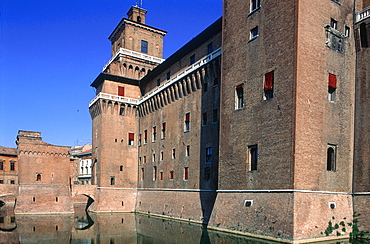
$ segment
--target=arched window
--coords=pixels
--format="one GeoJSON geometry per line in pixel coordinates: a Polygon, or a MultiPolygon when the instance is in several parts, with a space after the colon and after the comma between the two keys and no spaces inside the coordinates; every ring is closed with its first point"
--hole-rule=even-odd
{"type": "Polygon", "coordinates": [[[336,169],[336,149],[335,145],[329,145],[327,149],[327,170],[330,171],[335,171],[336,169]]]}
{"type": "Polygon", "coordinates": [[[142,19],[141,21],[141,16],[137,16],[137,22],[140,23],[141,23],[142,19]]]}
{"type": "Polygon", "coordinates": [[[36,179],[36,181],[41,181],[41,178],[42,180],[41,174],[37,174],[36,179]]]}

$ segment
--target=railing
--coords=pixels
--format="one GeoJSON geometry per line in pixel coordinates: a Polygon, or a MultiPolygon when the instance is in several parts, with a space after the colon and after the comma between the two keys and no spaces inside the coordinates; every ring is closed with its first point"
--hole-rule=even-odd
{"type": "Polygon", "coordinates": [[[116,53],[107,63],[103,68],[103,72],[119,55],[125,55],[138,58],[156,63],[161,63],[165,60],[160,58],[159,58],[142,53],[122,48],[120,48],[116,53]]]}
{"type": "Polygon", "coordinates": [[[355,16],[356,23],[361,21],[369,17],[370,17],[370,6],[361,11],[356,13],[355,16]]]}
{"type": "Polygon", "coordinates": [[[89,107],[91,107],[96,101],[100,99],[104,99],[112,101],[126,103],[130,104],[137,105],[139,104],[139,100],[137,99],[130,98],[114,95],[109,94],[105,93],[100,93],[89,103],[89,107]]]}
{"type": "Polygon", "coordinates": [[[159,86],[144,96],[138,99],[134,99],[105,93],[99,93],[89,104],[89,108],[100,98],[108,100],[126,103],[135,105],[139,105],[158,93],[170,86],[182,78],[203,66],[217,57],[221,55],[222,51],[221,47],[210,54],[206,56],[190,66],[180,72],[176,74],[170,79],[163,83],[159,86]]]}

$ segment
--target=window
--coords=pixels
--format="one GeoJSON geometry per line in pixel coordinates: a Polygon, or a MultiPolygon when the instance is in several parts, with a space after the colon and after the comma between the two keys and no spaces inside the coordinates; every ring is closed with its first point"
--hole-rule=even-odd
{"type": "Polygon", "coordinates": [[[15,180],[11,179],[13,180],[10,180],[10,184],[15,184],[15,180]]]}
{"type": "Polygon", "coordinates": [[[144,144],[147,144],[147,130],[144,130],[144,144]]]}
{"type": "Polygon", "coordinates": [[[213,52],[213,42],[212,42],[208,44],[207,47],[207,54],[209,54],[213,52]]]}
{"type": "Polygon", "coordinates": [[[245,85],[241,84],[237,86],[236,87],[236,109],[239,109],[243,107],[243,86],[245,85]]]}
{"type": "Polygon", "coordinates": [[[251,12],[252,12],[258,9],[259,7],[260,9],[260,0],[251,0],[251,12]]]}
{"type": "Polygon", "coordinates": [[[184,167],[184,179],[186,182],[189,178],[189,168],[188,167],[184,167]]]}
{"type": "Polygon", "coordinates": [[[36,177],[36,181],[41,181],[41,174],[37,174],[36,177]]]}
{"type": "Polygon", "coordinates": [[[0,170],[4,170],[4,162],[0,161],[0,170]]]}
{"type": "Polygon", "coordinates": [[[162,124],[161,137],[163,140],[166,136],[166,122],[164,122],[162,124]]]}
{"type": "Polygon", "coordinates": [[[345,27],[345,34],[344,32],[345,37],[349,37],[350,35],[350,27],[346,26],[345,27]]]}
{"type": "Polygon", "coordinates": [[[139,165],[141,165],[142,159],[142,157],[139,157],[139,165]]]}
{"type": "Polygon", "coordinates": [[[112,176],[110,178],[110,185],[115,185],[115,178],[116,177],[112,176]]]}
{"type": "Polygon", "coordinates": [[[148,42],[147,41],[141,40],[141,52],[144,53],[148,53],[148,42]]]}
{"type": "Polygon", "coordinates": [[[170,180],[174,179],[174,172],[172,169],[170,172],[169,179],[172,179],[170,180]]]}
{"type": "Polygon", "coordinates": [[[332,1],[337,3],[340,4],[340,0],[332,0],[332,1]]]}
{"type": "Polygon", "coordinates": [[[163,161],[164,159],[164,152],[162,150],[160,153],[160,160],[163,161]]]}
{"type": "Polygon", "coordinates": [[[195,53],[194,55],[190,56],[190,65],[191,65],[195,63],[195,53]]]}
{"type": "Polygon", "coordinates": [[[187,145],[186,148],[186,156],[189,157],[190,155],[190,145],[187,145]]]}
{"type": "Polygon", "coordinates": [[[138,145],[139,146],[141,146],[142,139],[140,138],[142,138],[142,134],[139,134],[138,145]]]}
{"type": "Polygon", "coordinates": [[[141,179],[143,182],[144,178],[144,168],[141,168],[141,179]]]}
{"type": "Polygon", "coordinates": [[[207,149],[206,147],[206,163],[212,163],[212,147],[208,147],[207,149]]]}
{"type": "Polygon", "coordinates": [[[274,71],[268,72],[270,73],[265,74],[264,79],[264,100],[268,100],[273,98],[274,78],[274,71]]]}
{"type": "Polygon", "coordinates": [[[4,184],[4,180],[2,179],[0,179],[0,184],[4,184]]]}
{"type": "Polygon", "coordinates": [[[118,96],[124,96],[124,89],[125,91],[124,87],[119,86],[118,89],[118,96]]]}
{"type": "Polygon", "coordinates": [[[361,46],[362,48],[366,48],[369,47],[368,38],[366,23],[361,23],[360,26],[360,34],[361,46]]]}
{"type": "Polygon", "coordinates": [[[207,113],[206,112],[202,114],[202,124],[203,126],[207,125],[207,113]]]}
{"type": "Polygon", "coordinates": [[[248,146],[248,155],[249,167],[249,171],[252,171],[257,170],[258,160],[258,146],[256,145],[250,145],[252,146],[248,146]]]}
{"type": "Polygon", "coordinates": [[[155,162],[156,160],[156,154],[154,152],[152,155],[152,162],[155,162]]]}
{"type": "Polygon", "coordinates": [[[156,181],[157,179],[157,166],[153,166],[153,181],[156,181]]]}
{"type": "Polygon", "coordinates": [[[330,171],[336,171],[336,154],[337,146],[334,144],[328,144],[327,153],[327,170],[330,171]]]}
{"type": "Polygon", "coordinates": [[[120,108],[119,115],[120,115],[124,116],[125,114],[125,107],[121,105],[120,108]]]}
{"type": "Polygon", "coordinates": [[[213,109],[212,120],[213,123],[217,123],[218,119],[218,109],[213,109]]]}
{"type": "Polygon", "coordinates": [[[190,131],[190,113],[186,113],[185,116],[185,122],[184,120],[185,124],[185,129],[184,127],[185,131],[186,132],[190,131]]]}
{"type": "Polygon", "coordinates": [[[157,81],[157,86],[160,86],[160,78],[158,78],[157,81]]]}
{"type": "Polygon", "coordinates": [[[258,37],[259,33],[258,26],[254,27],[254,28],[250,30],[250,39],[248,40],[252,40],[258,37]]]}
{"type": "Polygon", "coordinates": [[[337,29],[337,20],[336,20],[332,18],[331,17],[330,26],[331,28],[336,29],[337,29]]]}
{"type": "Polygon", "coordinates": [[[336,95],[337,82],[337,78],[336,75],[334,75],[329,73],[328,90],[328,100],[331,101],[335,101],[336,95]]]}
{"type": "Polygon", "coordinates": [[[152,129],[152,142],[155,142],[157,138],[157,134],[156,127],[155,125],[152,129]]]}
{"type": "Polygon", "coordinates": [[[143,163],[146,164],[147,163],[146,158],[146,156],[143,156],[143,163]]]}
{"type": "Polygon", "coordinates": [[[119,165],[121,166],[119,167],[121,172],[123,171],[123,165],[119,165]]]}
{"type": "Polygon", "coordinates": [[[163,171],[161,171],[159,175],[159,179],[162,180],[163,180],[163,171]]]}
{"type": "Polygon", "coordinates": [[[172,159],[175,159],[176,157],[176,150],[174,147],[172,150],[172,159]]]}
{"type": "Polygon", "coordinates": [[[204,172],[204,179],[206,180],[210,180],[211,174],[211,172],[210,167],[205,167],[204,172]]]}
{"type": "Polygon", "coordinates": [[[137,22],[140,23],[141,23],[141,16],[137,16],[137,22]]]}
{"type": "Polygon", "coordinates": [[[134,133],[130,133],[128,134],[129,140],[128,141],[128,145],[133,146],[134,146],[134,133]]]}
{"type": "Polygon", "coordinates": [[[171,74],[170,72],[167,72],[167,80],[170,80],[171,74]]]}

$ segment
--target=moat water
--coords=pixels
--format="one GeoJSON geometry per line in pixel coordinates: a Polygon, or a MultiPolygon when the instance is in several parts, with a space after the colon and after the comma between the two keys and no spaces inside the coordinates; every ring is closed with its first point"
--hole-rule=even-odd
{"type": "MultiPolygon", "coordinates": [[[[0,207],[0,244],[5,243],[50,243],[57,244],[61,243],[84,244],[129,244],[133,243],[138,244],[185,243],[195,243],[208,244],[212,243],[229,244],[253,243],[260,244],[277,242],[269,242],[258,239],[253,239],[242,236],[227,233],[208,230],[200,225],[147,216],[143,215],[126,213],[102,214],[97,215],[92,213],[88,213],[79,207],[74,215],[58,215],[48,216],[20,215],[14,216],[14,211],[5,207],[0,207]]],[[[344,242],[332,242],[333,244],[344,243],[350,243],[346,241],[344,242]]]]}

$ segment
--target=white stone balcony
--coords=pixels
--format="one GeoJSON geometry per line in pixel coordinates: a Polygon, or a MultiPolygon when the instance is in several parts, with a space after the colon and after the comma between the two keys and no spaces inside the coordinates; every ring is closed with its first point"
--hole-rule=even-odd
{"type": "Polygon", "coordinates": [[[357,23],[369,17],[370,17],[370,6],[361,11],[356,13],[355,16],[355,22],[357,23]]]}
{"type": "Polygon", "coordinates": [[[121,55],[125,55],[149,61],[160,64],[161,63],[165,60],[163,59],[145,54],[143,53],[137,52],[130,50],[122,48],[120,48],[116,53],[107,63],[103,68],[103,73],[109,65],[118,57],[121,55]]]}
{"type": "Polygon", "coordinates": [[[139,100],[137,99],[130,98],[114,95],[109,94],[105,93],[100,93],[89,103],[89,107],[91,107],[97,100],[102,99],[108,100],[116,102],[126,103],[128,104],[137,105],[139,104],[139,100]]]}

